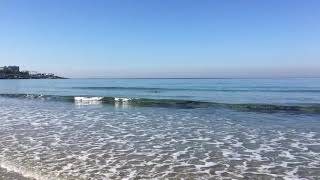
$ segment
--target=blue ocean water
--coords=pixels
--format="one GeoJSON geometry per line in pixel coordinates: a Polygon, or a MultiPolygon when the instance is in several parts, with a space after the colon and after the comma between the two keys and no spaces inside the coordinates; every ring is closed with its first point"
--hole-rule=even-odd
{"type": "Polygon", "coordinates": [[[163,179],[305,179],[317,179],[320,175],[320,114],[319,110],[320,96],[320,78],[296,79],[290,79],[77,79],[55,80],[0,80],[0,168],[16,172],[29,179],[163,179]],[[74,101],[73,97],[105,97],[102,102],[82,103],[74,101]],[[119,98],[135,98],[128,101],[115,101],[119,98]],[[231,104],[243,104],[235,107],[231,104]]]}
{"type": "Polygon", "coordinates": [[[0,80],[0,94],[34,94],[70,96],[98,96],[119,97],[161,99],[177,99],[214,102],[227,103],[252,103],[275,104],[289,104],[320,103],[320,78],[289,78],[285,79],[78,79],[56,80],[0,80]]]}

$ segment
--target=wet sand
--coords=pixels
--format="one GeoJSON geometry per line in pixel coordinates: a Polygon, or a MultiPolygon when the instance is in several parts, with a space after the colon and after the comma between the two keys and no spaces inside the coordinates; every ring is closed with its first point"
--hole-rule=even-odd
{"type": "Polygon", "coordinates": [[[8,171],[5,169],[4,168],[0,168],[0,179],[5,180],[34,180],[36,179],[28,178],[27,178],[23,176],[20,174],[16,173],[12,171],[8,171]]]}

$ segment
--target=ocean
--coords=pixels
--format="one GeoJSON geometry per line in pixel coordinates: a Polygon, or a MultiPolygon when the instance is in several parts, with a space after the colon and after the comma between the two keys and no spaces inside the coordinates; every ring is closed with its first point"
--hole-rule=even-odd
{"type": "Polygon", "coordinates": [[[0,80],[0,179],[63,179],[206,179],[319,179],[320,175],[320,78],[276,78],[274,79],[74,79],[52,80],[0,80]]]}

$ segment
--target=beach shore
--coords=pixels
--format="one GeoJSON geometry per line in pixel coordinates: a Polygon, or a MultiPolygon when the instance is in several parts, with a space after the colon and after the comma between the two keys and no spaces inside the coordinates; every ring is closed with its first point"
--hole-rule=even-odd
{"type": "Polygon", "coordinates": [[[14,171],[9,171],[5,169],[0,167],[0,179],[7,180],[36,180],[34,179],[25,177],[18,173],[12,172],[14,171]]]}

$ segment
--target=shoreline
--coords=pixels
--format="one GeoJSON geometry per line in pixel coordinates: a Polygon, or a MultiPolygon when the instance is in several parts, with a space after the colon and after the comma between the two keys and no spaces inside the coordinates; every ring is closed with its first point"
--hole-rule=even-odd
{"type": "Polygon", "coordinates": [[[14,171],[11,171],[5,168],[1,167],[0,168],[0,179],[13,180],[36,180],[36,179],[28,177],[26,177],[21,174],[14,171]]]}

